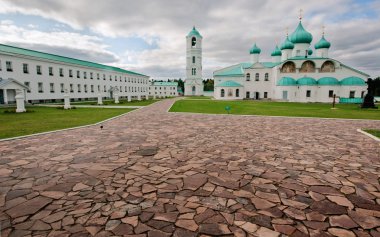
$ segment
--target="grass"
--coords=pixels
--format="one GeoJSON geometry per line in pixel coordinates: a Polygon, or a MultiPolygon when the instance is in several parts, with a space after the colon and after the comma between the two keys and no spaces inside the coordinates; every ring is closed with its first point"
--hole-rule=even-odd
{"type": "Polygon", "coordinates": [[[373,135],[376,137],[380,138],[380,130],[372,129],[368,129],[364,130],[364,131],[373,135]]]}
{"type": "Polygon", "coordinates": [[[360,109],[359,105],[351,104],[337,104],[335,109],[331,109],[331,104],[317,103],[300,103],[278,102],[254,101],[225,101],[211,100],[207,101],[203,100],[188,100],[187,99],[176,101],[170,110],[170,112],[189,112],[215,114],[227,114],[225,107],[230,105],[231,109],[230,114],[251,115],[284,116],[309,117],[332,118],[363,119],[367,119],[380,120],[380,109],[360,109]]]}
{"type": "MultiPolygon", "coordinates": [[[[155,100],[149,99],[151,100],[140,100],[142,101],[134,100],[130,102],[129,102],[126,100],[119,100],[120,103],[115,105],[114,100],[103,100],[103,105],[123,106],[146,106],[156,102],[160,100],[155,100]]],[[[72,102],[71,104],[75,106],[76,105],[97,105],[97,101],[87,101],[85,102],[72,102]]]]}
{"type": "Polygon", "coordinates": [[[62,108],[40,107],[27,107],[27,113],[14,113],[15,109],[13,108],[0,108],[0,138],[7,138],[55,130],[79,126],[91,124],[131,111],[133,109],[84,108],[80,108],[68,110],[63,110],[62,108]]]}
{"type": "Polygon", "coordinates": [[[187,96],[184,98],[188,99],[201,100],[211,100],[211,97],[209,96],[187,96]]]}

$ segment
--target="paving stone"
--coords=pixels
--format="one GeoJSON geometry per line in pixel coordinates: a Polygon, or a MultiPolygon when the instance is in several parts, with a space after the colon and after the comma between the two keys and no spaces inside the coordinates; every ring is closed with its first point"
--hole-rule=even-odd
{"type": "Polygon", "coordinates": [[[203,174],[197,174],[190,176],[183,179],[184,186],[182,187],[185,189],[193,190],[194,191],[201,187],[202,186],[207,182],[208,178],[208,176],[203,174]]]}
{"type": "Polygon", "coordinates": [[[250,199],[252,203],[253,203],[257,210],[258,209],[267,209],[275,206],[277,205],[273,203],[264,199],[260,198],[252,198],[250,199]]]}
{"type": "Polygon", "coordinates": [[[194,220],[180,220],[176,221],[175,225],[182,228],[189,230],[194,232],[195,231],[198,229],[198,226],[194,220]]]}
{"type": "Polygon", "coordinates": [[[201,224],[199,227],[199,232],[205,234],[220,236],[218,235],[225,235],[233,233],[229,230],[228,225],[224,224],[201,224]]]}
{"type": "Polygon", "coordinates": [[[329,218],[329,222],[331,226],[335,226],[340,227],[347,229],[350,229],[358,227],[358,226],[349,216],[345,215],[341,215],[339,216],[330,216],[329,218]]]}
{"type": "Polygon", "coordinates": [[[112,228],[111,232],[115,234],[116,235],[120,235],[118,236],[125,235],[123,236],[133,234],[133,227],[131,225],[122,223],[120,224],[119,224],[114,228],[112,228]]]}
{"type": "Polygon", "coordinates": [[[258,228],[259,227],[255,224],[248,222],[246,222],[240,226],[242,229],[249,233],[253,234],[258,228]]]}
{"type": "Polygon", "coordinates": [[[318,212],[322,214],[329,214],[333,215],[346,214],[347,212],[347,211],[346,207],[338,205],[334,203],[327,200],[323,200],[323,201],[313,203],[310,208],[313,210],[318,212]]]}
{"type": "Polygon", "coordinates": [[[30,200],[29,200],[7,210],[6,213],[13,218],[14,218],[27,215],[34,214],[42,208],[49,204],[52,200],[53,199],[38,196],[30,200]]]}
{"type": "Polygon", "coordinates": [[[343,229],[337,228],[330,228],[329,227],[328,232],[334,236],[341,237],[356,237],[356,235],[351,231],[343,229]]]}
{"type": "Polygon", "coordinates": [[[354,207],[352,203],[345,197],[339,196],[329,196],[328,194],[327,198],[331,201],[341,206],[344,206],[350,208],[348,209],[353,209],[354,207]]]}
{"type": "Polygon", "coordinates": [[[260,227],[255,234],[256,235],[259,237],[276,237],[280,236],[280,233],[264,227],[260,227]]]}
{"type": "Polygon", "coordinates": [[[296,229],[296,228],[290,225],[284,225],[274,224],[273,227],[276,231],[290,236],[296,229]]]}

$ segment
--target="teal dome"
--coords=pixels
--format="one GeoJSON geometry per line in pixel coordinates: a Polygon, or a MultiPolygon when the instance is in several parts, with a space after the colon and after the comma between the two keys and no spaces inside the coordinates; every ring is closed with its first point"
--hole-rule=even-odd
{"type": "Polygon", "coordinates": [[[285,40],[281,46],[280,48],[281,50],[288,49],[292,49],[294,48],[294,44],[290,41],[288,35],[285,40]]]}
{"type": "Polygon", "coordinates": [[[320,49],[325,48],[329,49],[331,45],[331,43],[326,40],[324,36],[322,36],[322,37],[315,45],[315,49],[320,49]]]}
{"type": "Polygon", "coordinates": [[[312,49],[308,49],[308,54],[309,56],[312,55],[313,52],[312,49]]]}
{"type": "Polygon", "coordinates": [[[362,79],[357,77],[351,76],[353,77],[348,77],[343,79],[343,80],[340,81],[340,84],[345,86],[348,85],[357,85],[361,86],[362,85],[366,85],[366,82],[362,79]]]}
{"type": "Polygon", "coordinates": [[[189,37],[194,36],[196,36],[202,38],[202,37],[198,31],[195,27],[195,25],[192,30],[191,30],[187,36],[189,37]]]}
{"type": "Polygon", "coordinates": [[[277,86],[296,86],[297,83],[296,80],[290,77],[283,77],[278,81],[277,86]]]}
{"type": "Polygon", "coordinates": [[[260,54],[261,53],[261,49],[257,47],[256,43],[255,43],[250,50],[250,54],[260,54]]]}
{"type": "Polygon", "coordinates": [[[290,38],[291,42],[295,44],[300,43],[306,43],[310,44],[313,38],[311,33],[307,32],[304,28],[301,22],[302,21],[300,21],[295,31],[291,34],[290,38]]]}
{"type": "Polygon", "coordinates": [[[304,77],[297,80],[297,85],[299,85],[304,86],[304,85],[308,86],[312,86],[317,85],[317,81],[313,78],[309,77],[304,77]]]}
{"type": "Polygon", "coordinates": [[[339,85],[339,81],[336,78],[332,77],[322,77],[324,78],[320,78],[318,81],[318,85],[324,86],[325,85],[339,85]]]}
{"type": "Polygon", "coordinates": [[[274,50],[271,54],[271,56],[282,56],[282,52],[281,51],[278,47],[277,44],[274,50]]]}

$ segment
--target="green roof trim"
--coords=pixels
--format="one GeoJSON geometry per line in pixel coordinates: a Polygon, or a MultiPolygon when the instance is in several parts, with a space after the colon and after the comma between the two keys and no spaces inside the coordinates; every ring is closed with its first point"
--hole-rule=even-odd
{"type": "Polygon", "coordinates": [[[301,21],[300,21],[295,31],[291,34],[290,39],[290,41],[294,44],[301,43],[305,43],[310,44],[313,38],[311,33],[307,32],[304,28],[301,21]]]}
{"type": "Polygon", "coordinates": [[[202,38],[204,38],[200,35],[199,31],[195,28],[195,25],[192,30],[191,30],[187,36],[187,37],[196,36],[202,38]]]}
{"type": "Polygon", "coordinates": [[[278,81],[277,86],[295,86],[297,85],[297,81],[294,79],[290,77],[283,77],[278,81]]]}
{"type": "Polygon", "coordinates": [[[366,81],[361,78],[352,76],[353,77],[349,77],[345,78],[344,79],[340,81],[340,84],[344,86],[350,86],[354,85],[361,86],[366,85],[366,81]]]}
{"type": "Polygon", "coordinates": [[[327,85],[340,85],[339,80],[333,77],[323,77],[318,80],[318,85],[324,86],[327,85]]]}
{"type": "Polygon", "coordinates": [[[313,86],[317,85],[317,81],[313,78],[309,77],[303,77],[297,80],[297,85],[304,86],[313,86]]]}
{"type": "Polygon", "coordinates": [[[122,69],[117,67],[109,66],[92,62],[68,57],[47,53],[37,51],[18,47],[1,44],[0,45],[0,53],[13,54],[26,56],[30,57],[39,58],[45,60],[53,61],[63,63],[70,64],[87,67],[110,71],[112,71],[120,73],[126,73],[135,75],[139,76],[143,76],[147,77],[146,75],[122,69]]]}
{"type": "Polygon", "coordinates": [[[178,82],[158,82],[154,81],[152,85],[155,86],[178,86],[178,82]]]}
{"type": "Polygon", "coordinates": [[[234,81],[226,81],[219,84],[215,86],[217,87],[243,87],[242,85],[234,81]]]}

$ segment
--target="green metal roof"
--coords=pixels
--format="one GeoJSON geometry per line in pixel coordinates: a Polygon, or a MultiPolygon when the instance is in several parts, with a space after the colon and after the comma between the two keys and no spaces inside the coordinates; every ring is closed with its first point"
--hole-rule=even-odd
{"type": "Polygon", "coordinates": [[[154,81],[153,84],[153,86],[178,86],[178,82],[158,82],[154,81]]]}
{"type": "Polygon", "coordinates": [[[297,80],[297,85],[304,86],[304,85],[308,86],[312,86],[317,85],[317,81],[313,78],[309,77],[303,77],[297,80]]]}
{"type": "Polygon", "coordinates": [[[292,49],[294,48],[294,44],[290,41],[288,35],[285,40],[281,46],[280,48],[281,50],[288,49],[292,49]]]}
{"type": "Polygon", "coordinates": [[[331,44],[331,43],[326,40],[324,36],[324,34],[321,39],[315,44],[315,49],[328,48],[326,49],[330,48],[331,44]]]}
{"type": "Polygon", "coordinates": [[[250,54],[260,54],[261,53],[261,49],[255,44],[257,43],[255,43],[250,50],[250,54]]]}
{"type": "Polygon", "coordinates": [[[73,58],[47,53],[17,47],[8,45],[0,44],[0,53],[3,53],[21,55],[31,57],[39,58],[44,60],[48,60],[58,62],[69,64],[77,65],[87,67],[117,72],[122,73],[126,73],[141,76],[147,76],[142,74],[131,71],[126,70],[119,68],[105,65],[73,58]]]}
{"type": "Polygon", "coordinates": [[[278,81],[277,86],[296,86],[297,83],[296,80],[290,77],[283,77],[278,81]]]}
{"type": "Polygon", "coordinates": [[[338,85],[340,84],[338,79],[337,79],[333,77],[323,77],[318,80],[318,85],[323,85],[321,86],[328,85],[338,85]]]}
{"type": "Polygon", "coordinates": [[[281,56],[282,54],[281,50],[279,49],[277,45],[276,46],[274,50],[271,54],[271,56],[281,56]]]}
{"type": "Polygon", "coordinates": [[[300,21],[295,31],[291,34],[290,38],[291,42],[295,44],[298,43],[311,43],[312,39],[313,39],[312,34],[306,31],[303,26],[301,22],[302,21],[300,21]]]}
{"type": "Polygon", "coordinates": [[[356,85],[363,86],[361,85],[366,85],[366,82],[362,79],[361,78],[352,76],[353,77],[348,77],[343,79],[343,80],[340,81],[340,84],[344,86],[356,85]]]}
{"type": "Polygon", "coordinates": [[[246,63],[242,63],[235,65],[222,69],[221,69],[214,73],[214,76],[224,76],[237,77],[244,76],[244,69],[248,68],[252,66],[252,63],[248,63],[244,62],[246,63]]]}
{"type": "Polygon", "coordinates": [[[204,38],[200,35],[199,31],[195,28],[195,25],[192,30],[191,30],[187,36],[189,37],[194,36],[198,36],[196,37],[204,38]]]}
{"type": "Polygon", "coordinates": [[[217,87],[243,87],[242,85],[234,81],[226,81],[219,84],[215,86],[217,87]]]}
{"type": "Polygon", "coordinates": [[[283,62],[260,62],[264,67],[268,68],[272,68],[282,63],[283,62]]]}

